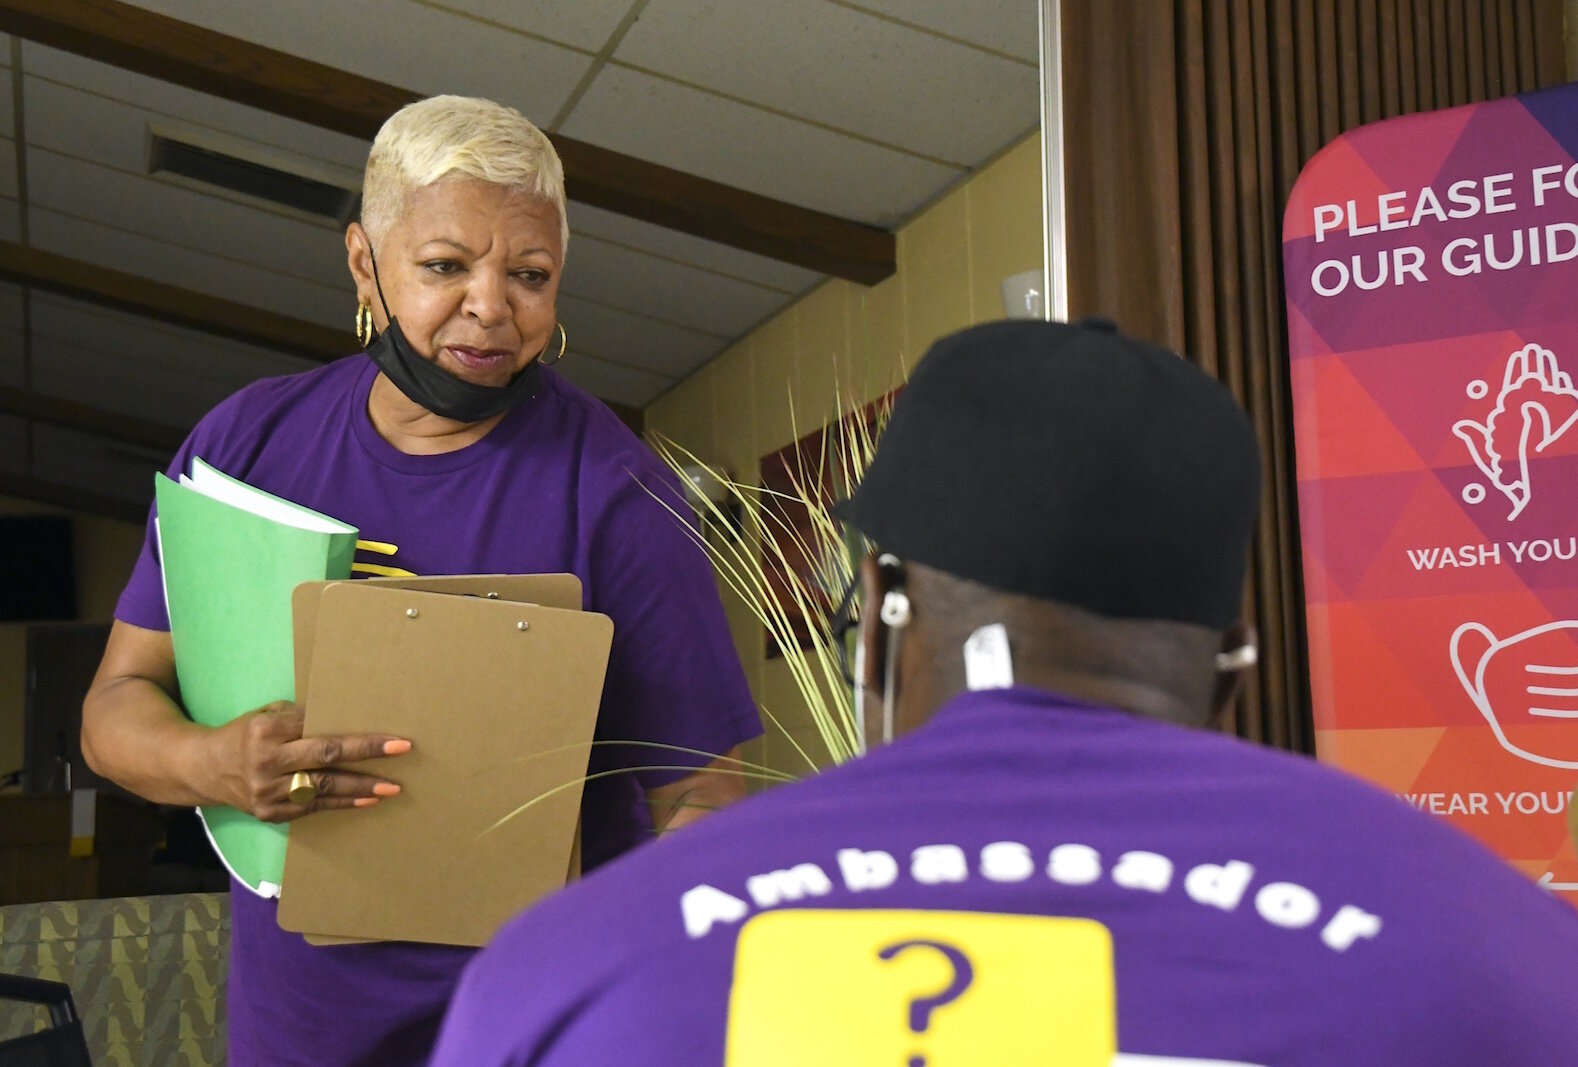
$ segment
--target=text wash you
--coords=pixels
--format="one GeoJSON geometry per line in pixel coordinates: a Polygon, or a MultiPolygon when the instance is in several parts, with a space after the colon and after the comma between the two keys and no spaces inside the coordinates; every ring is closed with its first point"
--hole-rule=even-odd
{"type": "Polygon", "coordinates": [[[1518,563],[1531,562],[1540,563],[1552,560],[1571,561],[1578,557],[1578,537],[1562,538],[1488,544],[1406,549],[1408,560],[1416,571],[1501,565],[1505,562],[1518,563]],[[1502,548],[1508,551],[1503,557],[1502,548]]]}
{"type": "MultiPolygon", "coordinates": [[[[1255,867],[1233,859],[1223,864],[1199,864],[1182,875],[1181,890],[1193,903],[1231,913],[1254,914],[1270,925],[1291,930],[1314,929],[1324,913],[1317,895],[1299,884],[1282,881],[1260,885],[1247,908],[1241,908],[1255,879],[1255,867]]],[[[745,878],[745,899],[703,883],[682,894],[681,907],[686,934],[694,940],[705,936],[718,924],[739,923],[753,911],[810,901],[834,892],[834,882],[822,866],[808,862],[745,878]]],[[[1153,851],[1127,851],[1107,871],[1096,848],[1070,843],[1050,850],[1043,874],[1053,882],[1068,887],[1091,886],[1104,878],[1121,889],[1159,894],[1175,891],[1175,862],[1153,851]]],[[[876,892],[896,886],[902,873],[895,856],[883,851],[849,848],[836,852],[837,871],[844,889],[852,893],[876,892]]],[[[914,849],[907,872],[909,886],[937,886],[963,883],[973,877],[965,850],[955,845],[939,844],[914,849]]],[[[1026,882],[1037,875],[1037,864],[1028,845],[1004,841],[982,847],[975,875],[989,882],[1010,884],[1026,882]]],[[[1353,905],[1344,905],[1331,914],[1319,928],[1319,939],[1334,952],[1346,952],[1358,940],[1375,938],[1382,927],[1381,919],[1353,905]]]]}
{"type": "MultiPolygon", "coordinates": [[[[1321,244],[1336,230],[1352,237],[1516,210],[1512,172],[1452,182],[1443,198],[1428,185],[1415,193],[1405,190],[1377,195],[1374,214],[1359,209],[1357,200],[1319,205],[1313,209],[1314,237],[1321,244]],[[1360,216],[1377,220],[1361,224],[1360,216]]],[[[1531,266],[1578,259],[1578,223],[1557,222],[1546,225],[1455,239],[1442,247],[1438,265],[1449,275],[1460,277],[1479,274],[1486,270],[1508,270],[1526,263],[1531,266]]],[[[1333,298],[1353,286],[1365,291],[1429,280],[1424,249],[1410,245],[1321,261],[1311,273],[1311,286],[1318,295],[1333,298]]],[[[1578,168],[1578,164],[1538,167],[1529,174],[1532,206],[1543,207],[1554,191],[1578,199],[1578,168]]]]}

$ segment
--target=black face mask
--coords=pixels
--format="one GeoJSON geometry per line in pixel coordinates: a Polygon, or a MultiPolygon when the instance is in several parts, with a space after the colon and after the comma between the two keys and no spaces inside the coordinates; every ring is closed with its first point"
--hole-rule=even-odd
{"type": "Polygon", "coordinates": [[[375,261],[369,248],[376,287],[388,321],[388,329],[377,336],[367,349],[367,355],[406,397],[435,415],[460,422],[475,423],[505,412],[515,405],[537,395],[542,370],[535,359],[504,386],[485,386],[459,378],[432,361],[423,358],[405,338],[383,295],[375,261]]]}

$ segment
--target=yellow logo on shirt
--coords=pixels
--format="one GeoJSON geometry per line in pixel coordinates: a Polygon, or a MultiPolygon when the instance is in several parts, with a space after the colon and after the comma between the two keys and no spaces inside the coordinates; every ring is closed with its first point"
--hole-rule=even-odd
{"type": "Polygon", "coordinates": [[[1111,934],[1105,926],[1091,919],[1007,914],[912,910],[831,911],[781,910],[759,914],[743,925],[737,945],[726,1042],[726,1067],[786,1067],[809,1064],[821,1067],[951,1067],[968,1064],[1056,1063],[1068,1067],[1109,1067],[1116,1052],[1116,999],[1111,934]]]}

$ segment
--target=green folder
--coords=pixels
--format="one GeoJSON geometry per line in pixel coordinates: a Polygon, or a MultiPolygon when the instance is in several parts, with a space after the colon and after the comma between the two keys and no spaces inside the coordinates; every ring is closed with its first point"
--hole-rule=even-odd
{"type": "MultiPolygon", "coordinates": [[[[191,473],[178,483],[156,474],[157,530],[180,692],[187,714],[198,724],[216,727],[274,700],[294,700],[292,592],[302,582],[349,578],[358,532],[354,527],[240,482],[194,456],[191,473]]],[[[268,824],[229,806],[207,805],[198,810],[217,852],[234,877],[262,896],[277,897],[284,867],[287,826],[268,824]]]]}

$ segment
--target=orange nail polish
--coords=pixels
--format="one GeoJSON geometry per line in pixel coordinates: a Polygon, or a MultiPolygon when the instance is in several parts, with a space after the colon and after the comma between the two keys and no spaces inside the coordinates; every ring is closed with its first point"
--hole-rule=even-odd
{"type": "Polygon", "coordinates": [[[398,755],[408,753],[412,747],[410,740],[398,739],[386,741],[383,747],[383,751],[385,755],[398,755]]]}
{"type": "Polygon", "coordinates": [[[354,807],[362,808],[369,807],[378,803],[379,797],[362,797],[356,798],[353,802],[354,807]]]}
{"type": "Polygon", "coordinates": [[[381,782],[373,785],[373,792],[379,797],[384,797],[395,796],[401,792],[401,788],[398,784],[381,782]]]}

